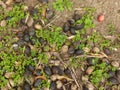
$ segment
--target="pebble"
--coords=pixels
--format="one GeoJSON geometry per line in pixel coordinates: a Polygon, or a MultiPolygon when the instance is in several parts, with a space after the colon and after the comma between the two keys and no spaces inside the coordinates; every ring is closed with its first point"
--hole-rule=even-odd
{"type": "Polygon", "coordinates": [[[56,82],[57,86],[56,84],[57,89],[60,89],[63,85],[61,81],[58,81],[56,82]]]}
{"type": "Polygon", "coordinates": [[[94,47],[93,50],[94,53],[99,53],[100,51],[101,50],[97,47],[94,47]]]}
{"type": "Polygon", "coordinates": [[[90,84],[85,85],[88,86],[86,87],[90,89],[88,90],[94,90],[94,86],[93,85],[89,83],[90,84]]]}
{"type": "Polygon", "coordinates": [[[117,61],[113,61],[112,60],[111,65],[117,68],[119,67],[119,63],[117,61]]]}
{"type": "Polygon", "coordinates": [[[14,44],[12,45],[14,50],[17,51],[18,51],[18,47],[19,49],[18,44],[14,44]]]}
{"type": "Polygon", "coordinates": [[[14,1],[12,0],[7,0],[6,3],[8,5],[9,5],[14,1]]]}
{"type": "Polygon", "coordinates": [[[92,66],[91,66],[87,68],[86,72],[88,75],[92,74],[93,70],[94,70],[92,66]]]}
{"type": "Polygon", "coordinates": [[[0,24],[2,26],[0,27],[5,27],[7,23],[6,20],[2,20],[0,24]]]}
{"type": "Polygon", "coordinates": [[[13,72],[8,72],[6,73],[5,74],[6,79],[7,78],[11,78],[13,74],[13,72]]]}
{"type": "Polygon", "coordinates": [[[39,24],[35,24],[34,27],[36,29],[41,29],[43,27],[39,24]]]}
{"type": "Polygon", "coordinates": [[[66,45],[62,46],[61,51],[61,53],[67,53],[68,51],[68,47],[69,46],[66,45]]]}
{"type": "Polygon", "coordinates": [[[49,78],[53,81],[56,81],[58,76],[59,75],[53,75],[49,78]]]}
{"type": "Polygon", "coordinates": [[[89,53],[90,51],[91,50],[87,47],[84,47],[83,50],[84,52],[89,53]]]}

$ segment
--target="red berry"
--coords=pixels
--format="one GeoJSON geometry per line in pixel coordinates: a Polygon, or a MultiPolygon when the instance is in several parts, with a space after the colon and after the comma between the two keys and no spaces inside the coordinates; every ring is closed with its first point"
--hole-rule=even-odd
{"type": "Polygon", "coordinates": [[[99,22],[103,22],[105,18],[103,14],[102,14],[98,16],[98,20],[99,22]]]}

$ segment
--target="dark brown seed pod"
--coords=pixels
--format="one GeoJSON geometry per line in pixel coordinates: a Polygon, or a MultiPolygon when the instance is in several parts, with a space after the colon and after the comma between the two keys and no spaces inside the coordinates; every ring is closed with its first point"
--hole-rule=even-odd
{"type": "Polygon", "coordinates": [[[115,72],[111,70],[109,70],[108,73],[109,77],[114,77],[115,76],[115,72]]]}
{"type": "Polygon", "coordinates": [[[75,49],[75,54],[78,55],[83,55],[84,53],[85,52],[81,49],[77,49],[76,51],[75,49]]]}
{"type": "Polygon", "coordinates": [[[103,50],[106,55],[111,55],[111,52],[109,48],[104,48],[103,50]]]}
{"type": "Polygon", "coordinates": [[[78,14],[74,14],[73,19],[76,21],[82,18],[81,17],[79,14],[78,14]]]}
{"type": "Polygon", "coordinates": [[[70,46],[72,47],[69,47],[68,52],[71,56],[72,55],[76,52],[75,51],[74,47],[70,46]]]}
{"type": "Polygon", "coordinates": [[[63,30],[64,32],[68,32],[70,29],[70,27],[68,23],[65,23],[63,26],[63,30]]]}
{"type": "Polygon", "coordinates": [[[119,84],[118,80],[116,78],[112,77],[110,77],[109,79],[108,77],[108,82],[112,83],[114,85],[119,84]]]}
{"type": "Polygon", "coordinates": [[[63,73],[63,72],[59,66],[52,66],[51,70],[52,68],[52,73],[55,74],[57,74],[62,75],[63,73]]]}
{"type": "Polygon", "coordinates": [[[23,90],[31,90],[31,87],[26,81],[23,86],[23,90]]]}
{"type": "Polygon", "coordinates": [[[42,79],[39,79],[35,80],[35,81],[33,85],[35,87],[41,86],[39,85],[42,83],[42,79]]]}
{"type": "Polygon", "coordinates": [[[117,79],[118,77],[120,81],[120,70],[117,70],[116,73],[117,79]]]}
{"type": "Polygon", "coordinates": [[[70,32],[73,36],[74,35],[76,34],[75,30],[77,30],[73,27],[70,28],[70,32]]]}
{"type": "Polygon", "coordinates": [[[50,76],[52,75],[52,72],[50,67],[49,66],[45,66],[47,67],[44,67],[43,72],[44,70],[44,73],[50,76]]]}
{"type": "Polygon", "coordinates": [[[75,24],[75,29],[78,30],[80,30],[84,28],[84,24],[77,24],[76,26],[75,24]]]}
{"type": "Polygon", "coordinates": [[[30,46],[27,45],[25,48],[24,53],[29,56],[31,54],[31,50],[30,46]]]}

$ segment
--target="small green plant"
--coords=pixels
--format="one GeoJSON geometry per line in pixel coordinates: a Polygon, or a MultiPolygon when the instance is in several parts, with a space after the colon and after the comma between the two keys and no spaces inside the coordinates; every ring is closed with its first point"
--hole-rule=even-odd
{"type": "Polygon", "coordinates": [[[36,31],[37,36],[40,37],[45,38],[43,39],[47,40],[51,47],[53,47],[57,50],[59,50],[62,46],[66,40],[66,36],[63,34],[62,33],[62,28],[58,27],[52,27],[51,30],[42,30],[42,29],[38,31],[36,31]]]}
{"type": "Polygon", "coordinates": [[[65,9],[72,10],[72,8],[73,2],[72,2],[68,0],[55,0],[57,1],[53,2],[53,7],[55,10],[62,11],[65,9]]]}
{"type": "Polygon", "coordinates": [[[115,30],[115,26],[112,24],[107,25],[109,26],[109,34],[112,35],[114,34],[115,30]]]}
{"type": "Polygon", "coordinates": [[[11,17],[6,21],[8,22],[8,26],[13,27],[14,27],[18,24],[21,19],[25,18],[24,5],[20,4],[21,5],[14,5],[13,9],[11,10],[13,11],[9,11],[7,14],[8,17],[11,17]]]}
{"type": "Polygon", "coordinates": [[[23,79],[24,69],[25,71],[25,66],[32,64],[33,66],[35,64],[33,60],[29,57],[30,58],[26,58],[23,54],[21,55],[17,55],[13,53],[8,54],[10,53],[1,52],[0,55],[0,60],[1,58],[0,65],[0,74],[1,82],[3,83],[0,83],[0,87],[1,87],[5,86],[8,81],[3,75],[3,73],[13,72],[12,78],[14,81],[14,82],[16,86],[19,82],[17,81],[21,79],[22,77],[23,79]]]}

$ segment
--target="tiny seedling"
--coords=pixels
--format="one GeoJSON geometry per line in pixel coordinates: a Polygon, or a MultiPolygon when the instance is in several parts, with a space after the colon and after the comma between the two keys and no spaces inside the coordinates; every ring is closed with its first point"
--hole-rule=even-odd
{"type": "Polygon", "coordinates": [[[64,11],[65,9],[72,10],[72,8],[73,2],[72,2],[68,0],[55,0],[57,1],[53,2],[53,8],[58,11],[64,11]]]}

